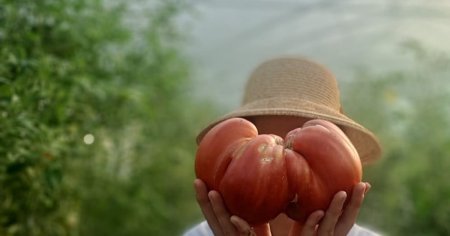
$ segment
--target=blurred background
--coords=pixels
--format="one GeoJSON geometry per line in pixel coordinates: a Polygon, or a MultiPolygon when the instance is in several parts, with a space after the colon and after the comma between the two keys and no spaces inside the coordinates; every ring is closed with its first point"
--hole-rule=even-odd
{"type": "Polygon", "coordinates": [[[266,59],[282,55],[299,55],[308,57],[329,67],[336,75],[340,85],[343,105],[347,113],[378,135],[384,150],[382,160],[365,168],[364,179],[372,184],[359,218],[359,223],[388,235],[450,235],[450,207],[450,105],[450,2],[434,0],[385,1],[235,0],[226,1],[212,0],[74,0],[54,1],[0,0],[0,235],[178,235],[202,219],[192,190],[195,137],[201,128],[213,119],[238,106],[246,79],[253,68],[266,59]]]}

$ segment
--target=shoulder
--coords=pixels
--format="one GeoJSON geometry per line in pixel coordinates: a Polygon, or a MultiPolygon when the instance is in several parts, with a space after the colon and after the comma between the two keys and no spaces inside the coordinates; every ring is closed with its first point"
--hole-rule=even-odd
{"type": "MultiPolygon", "coordinates": [[[[182,235],[184,236],[213,236],[213,234],[209,226],[206,221],[204,221],[200,223],[191,228],[182,235]]],[[[375,232],[367,228],[355,224],[352,228],[348,235],[349,236],[381,236],[381,234],[375,232]]]]}
{"type": "Polygon", "coordinates": [[[204,221],[200,223],[191,228],[185,232],[184,232],[183,236],[213,236],[213,233],[210,228],[206,221],[204,221]]]}
{"type": "Polygon", "coordinates": [[[354,224],[354,225],[350,231],[348,235],[349,236],[380,236],[382,235],[369,229],[356,224],[354,224]]]}

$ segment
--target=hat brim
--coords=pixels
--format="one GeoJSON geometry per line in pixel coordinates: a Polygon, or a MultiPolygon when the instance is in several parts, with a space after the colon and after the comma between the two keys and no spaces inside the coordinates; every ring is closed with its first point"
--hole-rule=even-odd
{"type": "Polygon", "coordinates": [[[300,117],[310,119],[320,119],[327,120],[339,126],[352,142],[357,150],[363,164],[367,164],[375,161],[381,157],[381,147],[376,137],[372,132],[343,114],[320,104],[313,103],[306,100],[298,99],[273,97],[273,98],[262,99],[252,102],[246,104],[234,111],[223,116],[210,124],[204,129],[201,131],[197,137],[197,143],[199,143],[207,132],[218,123],[227,119],[235,117],[240,117],[244,118],[248,117],[266,115],[275,115],[300,117]]]}

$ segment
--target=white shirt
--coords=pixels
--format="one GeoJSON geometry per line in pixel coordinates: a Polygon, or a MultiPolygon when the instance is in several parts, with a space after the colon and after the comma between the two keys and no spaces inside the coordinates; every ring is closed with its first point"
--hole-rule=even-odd
{"type": "MultiPolygon", "coordinates": [[[[210,228],[206,221],[204,221],[190,229],[183,234],[183,236],[213,236],[213,233],[210,228]]],[[[349,236],[379,236],[381,235],[370,230],[355,224],[352,228],[348,235],[349,236]]]]}

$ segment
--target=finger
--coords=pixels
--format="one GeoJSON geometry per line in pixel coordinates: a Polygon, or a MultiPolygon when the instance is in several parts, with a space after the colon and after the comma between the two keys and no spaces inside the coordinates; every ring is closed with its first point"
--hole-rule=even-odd
{"type": "Polygon", "coordinates": [[[325,215],[317,230],[319,236],[320,235],[334,235],[334,231],[337,223],[342,213],[343,206],[347,197],[347,195],[345,191],[341,191],[336,194],[335,195],[329,207],[325,213],[325,215]]]}
{"type": "Polygon", "coordinates": [[[271,236],[272,234],[271,235],[270,224],[268,223],[266,223],[261,225],[255,226],[254,225],[253,229],[256,234],[256,235],[261,236],[271,236]]]}
{"type": "Polygon", "coordinates": [[[365,187],[365,191],[364,194],[367,194],[367,191],[368,193],[371,188],[371,184],[367,182],[365,184],[366,189],[365,187]]]}
{"type": "Polygon", "coordinates": [[[230,219],[231,215],[227,211],[221,196],[220,196],[219,192],[213,190],[208,193],[208,196],[210,200],[215,214],[223,232],[226,235],[234,235],[238,232],[237,231],[234,225],[231,223],[230,219]]]}
{"type": "Polygon", "coordinates": [[[196,199],[207,222],[214,234],[219,236],[223,235],[223,231],[222,230],[219,222],[215,214],[212,206],[208,196],[208,192],[206,186],[202,180],[198,179],[197,179],[195,180],[194,181],[194,188],[196,192],[196,199]]]}
{"type": "MultiPolygon", "coordinates": [[[[321,210],[313,212],[310,216],[309,216],[304,224],[301,229],[301,235],[304,236],[311,236],[315,235],[317,228],[318,225],[320,221],[323,217],[324,216],[324,212],[321,210]]],[[[299,235],[297,234],[290,234],[293,235],[299,235]]]]}
{"type": "Polygon", "coordinates": [[[231,223],[235,226],[240,236],[255,236],[257,235],[252,227],[244,220],[237,216],[232,215],[230,218],[231,223]]]}
{"type": "Polygon", "coordinates": [[[338,224],[336,227],[336,231],[343,234],[346,234],[353,226],[359,213],[359,211],[363,201],[365,193],[367,192],[370,185],[371,184],[361,183],[356,184],[353,189],[351,198],[348,204],[345,208],[340,219],[338,224]]]}

